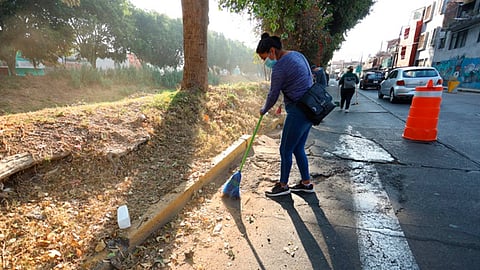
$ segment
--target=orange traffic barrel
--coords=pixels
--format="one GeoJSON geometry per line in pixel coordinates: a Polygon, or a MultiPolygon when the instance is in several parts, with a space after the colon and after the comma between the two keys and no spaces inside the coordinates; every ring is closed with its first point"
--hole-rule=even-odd
{"type": "Polygon", "coordinates": [[[434,86],[432,80],[429,80],[426,86],[420,86],[416,87],[414,95],[407,119],[405,129],[403,135],[404,138],[417,141],[435,141],[437,138],[437,127],[440,110],[441,99],[443,90],[443,86],[434,86]]]}

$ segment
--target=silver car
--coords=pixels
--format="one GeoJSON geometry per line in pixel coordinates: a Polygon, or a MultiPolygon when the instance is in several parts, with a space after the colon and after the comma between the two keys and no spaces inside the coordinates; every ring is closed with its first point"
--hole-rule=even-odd
{"type": "Polygon", "coordinates": [[[383,99],[384,96],[388,96],[391,103],[395,103],[400,99],[412,99],[414,95],[416,86],[425,86],[429,80],[433,80],[433,85],[442,85],[443,81],[438,71],[433,67],[402,67],[400,68],[396,68],[390,71],[386,79],[381,82],[380,88],[378,91],[378,98],[383,99]]]}

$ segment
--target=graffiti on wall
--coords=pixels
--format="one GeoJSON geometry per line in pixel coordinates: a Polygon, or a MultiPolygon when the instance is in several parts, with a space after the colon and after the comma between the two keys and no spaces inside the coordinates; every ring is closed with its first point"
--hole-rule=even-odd
{"type": "Polygon", "coordinates": [[[465,58],[465,56],[458,56],[460,57],[453,58],[446,61],[438,62],[434,66],[440,73],[445,83],[455,78],[460,82],[460,87],[478,89],[480,89],[480,58],[465,58]]]}

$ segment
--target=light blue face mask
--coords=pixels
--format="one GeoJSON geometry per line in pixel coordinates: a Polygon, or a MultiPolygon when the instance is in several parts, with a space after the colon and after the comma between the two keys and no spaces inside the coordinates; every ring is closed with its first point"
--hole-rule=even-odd
{"type": "Polygon", "coordinates": [[[277,60],[273,60],[267,57],[265,61],[265,65],[269,68],[271,69],[277,62],[277,60]]]}

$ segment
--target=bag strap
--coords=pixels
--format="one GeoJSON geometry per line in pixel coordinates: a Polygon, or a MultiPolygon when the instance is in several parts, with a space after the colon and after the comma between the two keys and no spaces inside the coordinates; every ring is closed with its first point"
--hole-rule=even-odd
{"type": "MultiPolygon", "coordinates": [[[[310,68],[309,64],[306,58],[303,54],[301,54],[305,64],[307,68],[310,72],[310,74],[312,78],[312,84],[307,90],[305,93],[307,93],[309,90],[316,82],[313,81],[313,76],[311,71],[310,68]]],[[[287,98],[293,102],[296,102],[285,93],[282,90],[283,95],[287,97],[287,98]]]]}

